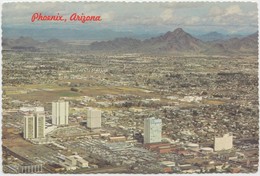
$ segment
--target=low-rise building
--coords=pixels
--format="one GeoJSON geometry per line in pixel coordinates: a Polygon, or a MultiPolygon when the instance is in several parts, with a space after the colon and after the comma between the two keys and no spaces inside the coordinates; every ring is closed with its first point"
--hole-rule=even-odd
{"type": "Polygon", "coordinates": [[[214,149],[215,151],[228,150],[233,148],[233,137],[232,133],[228,133],[226,134],[225,134],[221,137],[215,137],[214,142],[214,149]]]}

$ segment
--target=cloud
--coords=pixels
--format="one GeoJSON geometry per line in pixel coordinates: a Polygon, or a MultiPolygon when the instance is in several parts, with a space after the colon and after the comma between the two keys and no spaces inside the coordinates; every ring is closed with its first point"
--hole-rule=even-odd
{"type": "Polygon", "coordinates": [[[173,11],[174,10],[168,9],[164,10],[160,15],[160,18],[164,21],[174,20],[173,11]]]}
{"type": "MultiPolygon", "coordinates": [[[[230,4],[225,6],[221,8],[220,6],[215,6],[210,8],[208,13],[208,17],[204,18],[206,22],[206,23],[217,26],[217,25],[222,26],[227,26],[225,27],[232,26],[236,26],[236,28],[243,26],[256,25],[257,25],[257,10],[256,8],[251,11],[245,10],[243,2],[239,4],[230,4]]],[[[232,31],[234,31],[233,28],[232,31]]]]}
{"type": "Polygon", "coordinates": [[[193,25],[197,24],[202,21],[199,17],[195,16],[192,17],[185,20],[185,22],[186,25],[193,25]]]}
{"type": "Polygon", "coordinates": [[[233,5],[231,6],[226,8],[224,16],[231,15],[237,15],[241,14],[241,10],[239,6],[240,5],[233,5]]]}
{"type": "Polygon", "coordinates": [[[217,6],[213,6],[215,7],[210,8],[208,15],[211,16],[217,16],[222,15],[224,11],[223,10],[223,9],[217,6]]]}
{"type": "Polygon", "coordinates": [[[113,21],[113,20],[115,17],[115,13],[111,11],[110,12],[106,12],[101,14],[102,20],[107,21],[105,22],[113,21]]]}
{"type": "Polygon", "coordinates": [[[172,9],[190,9],[199,8],[203,7],[207,5],[207,3],[201,2],[164,2],[166,3],[162,3],[161,2],[160,7],[167,9],[171,8],[172,9]]]}

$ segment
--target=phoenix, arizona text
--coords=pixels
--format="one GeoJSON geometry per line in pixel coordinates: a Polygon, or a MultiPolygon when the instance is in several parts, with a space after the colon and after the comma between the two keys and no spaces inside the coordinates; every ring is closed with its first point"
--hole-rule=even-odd
{"type": "MultiPolygon", "coordinates": [[[[58,15],[44,15],[41,13],[33,13],[31,17],[31,22],[42,21],[50,21],[63,22],[67,22],[67,18],[66,18],[58,13],[56,14],[58,15]]],[[[80,15],[76,13],[72,13],[69,18],[69,21],[81,21],[79,22],[84,23],[90,21],[102,21],[101,16],[90,15],[86,15],[83,13],[80,14],[80,15]]]]}

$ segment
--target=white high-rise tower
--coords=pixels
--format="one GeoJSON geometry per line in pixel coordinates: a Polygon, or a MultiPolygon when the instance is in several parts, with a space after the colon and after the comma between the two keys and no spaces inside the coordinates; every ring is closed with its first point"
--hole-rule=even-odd
{"type": "Polygon", "coordinates": [[[150,118],[146,118],[144,121],[144,141],[145,145],[147,143],[154,143],[161,142],[162,125],[162,120],[160,119],[150,118]]]}
{"type": "Polygon", "coordinates": [[[101,111],[96,109],[89,108],[87,111],[87,127],[91,129],[100,128],[101,128],[101,111]]]}
{"type": "Polygon", "coordinates": [[[31,115],[24,116],[24,124],[23,133],[23,137],[26,139],[30,139],[35,138],[35,116],[34,118],[33,114],[29,114],[31,115]]]}
{"type": "Polygon", "coordinates": [[[40,113],[31,114],[24,117],[24,122],[23,137],[26,139],[43,138],[45,137],[45,116],[44,112],[40,112],[40,113]]]}
{"type": "Polygon", "coordinates": [[[69,102],[61,101],[57,101],[59,102],[52,102],[52,124],[57,125],[68,125],[69,108],[69,102]]]}
{"type": "Polygon", "coordinates": [[[43,112],[38,112],[40,113],[36,113],[35,116],[36,130],[35,128],[36,133],[35,131],[35,137],[38,138],[44,138],[45,136],[45,113],[43,112]]]}

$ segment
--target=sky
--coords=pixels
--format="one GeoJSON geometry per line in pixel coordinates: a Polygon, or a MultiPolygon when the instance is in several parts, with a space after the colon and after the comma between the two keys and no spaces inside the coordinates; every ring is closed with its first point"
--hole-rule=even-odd
{"type": "Polygon", "coordinates": [[[253,2],[183,2],[161,3],[146,3],[92,2],[70,2],[42,3],[38,2],[34,3],[7,3],[3,4],[2,13],[2,27],[23,28],[61,28],[82,29],[86,28],[93,29],[97,28],[102,29],[110,29],[114,31],[145,32],[162,32],[172,31],[176,28],[180,27],[184,29],[188,32],[199,33],[205,33],[215,31],[223,33],[236,34],[248,34],[256,32],[258,29],[258,16],[257,3],[253,2]],[[88,22],[83,24],[79,22],[68,22],[64,23],[46,22],[38,22],[32,23],[31,18],[32,14],[37,12],[46,15],[55,15],[58,13],[66,17],[68,17],[75,12],[79,14],[83,13],[86,15],[100,15],[103,20],[100,22],[88,22]]]}

